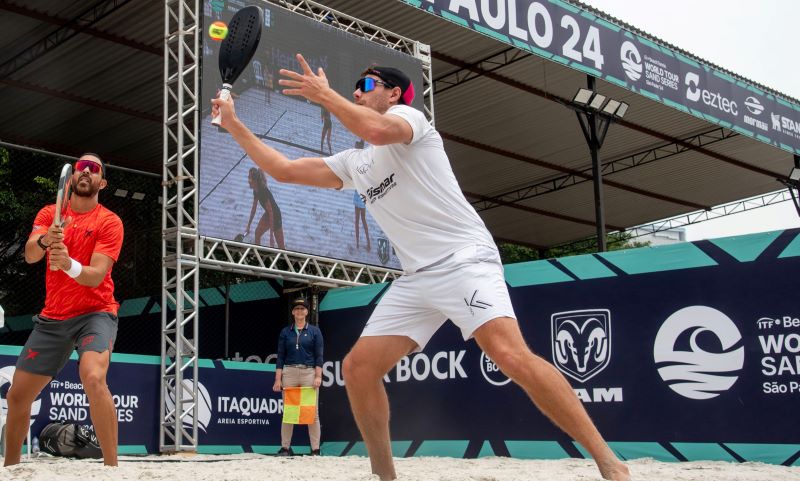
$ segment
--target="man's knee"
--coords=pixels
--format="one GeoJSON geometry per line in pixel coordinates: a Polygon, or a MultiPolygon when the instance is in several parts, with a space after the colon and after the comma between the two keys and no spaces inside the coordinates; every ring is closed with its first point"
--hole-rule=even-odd
{"type": "Polygon", "coordinates": [[[348,382],[348,380],[352,379],[356,380],[358,377],[356,372],[358,368],[357,362],[351,352],[344,357],[342,364],[342,372],[346,385],[348,382]]]}
{"type": "Polygon", "coordinates": [[[505,375],[512,379],[519,379],[523,371],[533,368],[535,364],[543,360],[529,349],[525,347],[518,349],[509,349],[505,348],[497,349],[495,353],[490,354],[491,359],[500,369],[505,375]]]}
{"type": "Polygon", "coordinates": [[[89,372],[81,373],[81,379],[84,389],[88,396],[93,396],[97,394],[101,394],[107,388],[106,383],[105,374],[97,370],[94,370],[89,372]]]}
{"type": "Polygon", "coordinates": [[[362,382],[372,382],[382,377],[382,374],[380,373],[369,364],[368,360],[360,359],[358,355],[351,352],[345,356],[342,366],[342,372],[344,381],[346,386],[362,382]]]}
{"type": "Polygon", "coordinates": [[[30,406],[34,400],[36,395],[28,392],[24,392],[21,388],[16,387],[12,385],[7,393],[6,398],[7,404],[9,409],[17,409],[21,408],[23,409],[30,406]]]}

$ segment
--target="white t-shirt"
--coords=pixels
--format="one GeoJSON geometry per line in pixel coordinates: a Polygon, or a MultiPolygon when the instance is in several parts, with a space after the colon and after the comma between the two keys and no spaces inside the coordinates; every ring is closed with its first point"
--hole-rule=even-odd
{"type": "Polygon", "coordinates": [[[362,196],[367,208],[393,245],[404,271],[409,274],[434,263],[469,245],[485,245],[496,249],[494,242],[482,220],[461,192],[444,149],[441,137],[420,111],[405,105],[394,105],[386,112],[406,120],[413,130],[413,140],[408,145],[400,143],[382,146],[370,146],[365,149],[350,149],[323,159],[342,181],[344,188],[354,188],[362,196]]]}

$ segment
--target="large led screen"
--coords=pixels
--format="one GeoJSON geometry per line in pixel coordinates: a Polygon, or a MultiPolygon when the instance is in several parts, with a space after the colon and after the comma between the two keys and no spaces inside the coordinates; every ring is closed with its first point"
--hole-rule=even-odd
{"type": "MultiPolygon", "coordinates": [[[[422,91],[422,65],[418,59],[348,33],[323,22],[317,22],[269,3],[210,0],[204,3],[204,19],[202,85],[204,108],[201,122],[199,235],[368,264],[399,268],[399,262],[383,232],[368,213],[364,214],[363,206],[354,190],[334,190],[279,183],[259,169],[231,137],[211,124],[209,101],[221,86],[218,64],[219,42],[210,38],[209,27],[215,22],[227,23],[237,10],[249,4],[256,4],[264,9],[264,24],[259,48],[252,62],[233,86],[237,115],[263,141],[292,159],[304,157],[323,157],[347,149],[368,147],[319,106],[302,98],[283,95],[278,84],[280,68],[300,70],[294,54],[301,53],[315,71],[322,66],[332,88],[350,100],[360,73],[371,65],[395,66],[411,76],[418,93],[422,91]]],[[[422,95],[418,94],[413,106],[422,109],[422,95]]]]}

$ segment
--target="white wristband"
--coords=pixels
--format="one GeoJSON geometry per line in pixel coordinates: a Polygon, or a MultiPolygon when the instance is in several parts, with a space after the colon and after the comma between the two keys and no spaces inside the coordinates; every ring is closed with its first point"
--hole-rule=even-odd
{"type": "Polygon", "coordinates": [[[83,266],[76,260],[74,258],[70,258],[71,262],[71,266],[70,266],[69,270],[65,271],[67,275],[72,278],[76,278],[81,274],[83,266]]]}

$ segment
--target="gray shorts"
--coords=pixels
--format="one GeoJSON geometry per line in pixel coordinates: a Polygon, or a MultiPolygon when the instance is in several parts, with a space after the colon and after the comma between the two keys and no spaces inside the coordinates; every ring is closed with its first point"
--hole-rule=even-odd
{"type": "Polygon", "coordinates": [[[45,318],[38,315],[33,316],[34,327],[16,363],[16,368],[31,373],[55,377],[65,365],[74,349],[78,351],[79,356],[84,352],[89,351],[102,353],[107,350],[111,351],[117,334],[118,320],[117,316],[106,312],[95,312],[78,316],[62,321],[45,318]]]}

